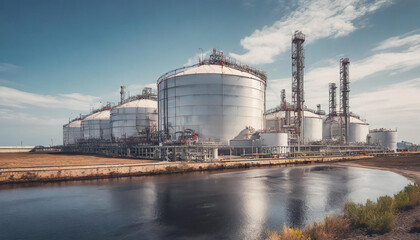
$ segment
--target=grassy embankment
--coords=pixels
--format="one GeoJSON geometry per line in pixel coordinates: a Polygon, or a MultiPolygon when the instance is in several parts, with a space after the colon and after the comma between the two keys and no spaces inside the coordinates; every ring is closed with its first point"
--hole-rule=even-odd
{"type": "MultiPolygon", "coordinates": [[[[268,231],[266,240],[319,240],[340,239],[344,238],[353,230],[358,229],[362,229],[369,233],[377,233],[382,234],[391,231],[394,226],[397,212],[408,210],[420,205],[420,189],[418,185],[408,185],[401,191],[392,197],[388,196],[383,196],[378,198],[376,203],[369,200],[364,204],[358,204],[351,202],[347,202],[344,207],[344,214],[341,216],[332,216],[326,217],[324,221],[319,223],[315,223],[303,229],[295,228],[284,226],[280,232],[268,231]]],[[[420,226],[414,226],[414,228],[418,228],[420,226]]],[[[419,229],[412,230],[419,231],[419,229]]]]}

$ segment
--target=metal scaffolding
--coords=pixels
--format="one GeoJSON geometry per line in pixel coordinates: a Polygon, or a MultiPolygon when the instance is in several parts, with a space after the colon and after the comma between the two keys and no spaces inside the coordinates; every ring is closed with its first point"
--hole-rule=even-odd
{"type": "Polygon", "coordinates": [[[336,116],[337,115],[336,104],[336,91],[337,87],[335,83],[329,83],[329,116],[332,117],[336,116]]]}
{"type": "Polygon", "coordinates": [[[350,81],[349,80],[349,66],[350,62],[349,58],[341,58],[340,61],[340,112],[342,113],[341,122],[341,134],[342,142],[348,143],[349,139],[350,123],[349,98],[349,91],[350,93],[349,85],[350,81]]]}
{"type": "Polygon", "coordinates": [[[303,117],[304,103],[304,51],[303,44],[305,40],[305,35],[300,31],[296,31],[292,38],[292,102],[295,113],[296,112],[294,120],[295,125],[295,131],[298,138],[298,143],[303,143],[304,135],[303,117]]]}

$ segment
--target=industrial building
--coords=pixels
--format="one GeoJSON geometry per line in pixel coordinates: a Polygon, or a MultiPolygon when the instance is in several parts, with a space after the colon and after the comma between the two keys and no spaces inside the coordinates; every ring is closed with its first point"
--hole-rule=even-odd
{"type": "Polygon", "coordinates": [[[356,152],[377,151],[396,151],[397,132],[383,129],[369,131],[369,123],[350,111],[350,59],[342,58],[339,62],[339,99],[337,100],[337,83],[330,83],[328,88],[329,112],[327,116],[318,103],[316,110],[308,108],[305,103],[304,76],[304,44],[306,37],[302,32],[296,31],[292,37],[291,59],[292,63],[292,78],[291,99],[287,101],[285,88],[281,92],[281,103],[277,106],[267,110],[266,105],[267,74],[262,70],[243,64],[215,49],[207,59],[199,59],[198,63],[167,72],[157,79],[157,93],[153,92],[151,88],[145,88],[141,95],[125,98],[125,87],[121,86],[121,99],[118,105],[109,104],[92,112],[88,115],[76,119],[63,126],[63,151],[106,154],[112,156],[123,156],[158,159],[172,161],[180,160],[193,161],[203,161],[221,159],[223,155],[259,158],[271,158],[291,155],[324,154],[352,154],[356,152]]]}

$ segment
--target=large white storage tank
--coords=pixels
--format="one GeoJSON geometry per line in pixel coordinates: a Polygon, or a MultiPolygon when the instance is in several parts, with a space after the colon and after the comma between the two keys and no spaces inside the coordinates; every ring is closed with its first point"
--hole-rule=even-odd
{"type": "Polygon", "coordinates": [[[111,133],[110,114],[110,110],[103,110],[91,114],[82,120],[81,124],[84,138],[86,140],[96,139],[109,140],[111,139],[111,133]]]}
{"type": "Polygon", "coordinates": [[[370,131],[369,136],[369,143],[372,144],[376,144],[381,145],[383,149],[396,152],[397,148],[397,131],[395,130],[386,129],[380,128],[382,129],[375,129],[370,131]]]}
{"type": "Polygon", "coordinates": [[[198,133],[198,138],[213,141],[219,141],[227,144],[231,140],[243,129],[248,126],[257,129],[262,129],[264,121],[266,80],[266,76],[264,72],[248,66],[242,66],[218,52],[214,51],[209,60],[205,60],[198,65],[188,68],[175,70],[162,76],[158,80],[159,130],[168,133],[173,140],[177,139],[177,133],[190,129],[198,133]]]}
{"type": "MultiPolygon", "coordinates": [[[[312,112],[308,111],[304,111],[304,140],[305,144],[317,141],[321,141],[323,137],[323,121],[321,116],[312,112]]],[[[265,123],[267,131],[280,131],[282,124],[286,124],[286,111],[279,111],[265,116],[265,123]]],[[[294,112],[290,112],[291,117],[290,121],[293,125],[294,112]]]]}
{"type": "Polygon", "coordinates": [[[63,128],[63,145],[65,146],[75,144],[81,139],[83,138],[83,135],[81,125],[81,121],[79,118],[78,120],[74,120],[69,123],[64,125],[63,128]]]}
{"type": "Polygon", "coordinates": [[[136,99],[117,106],[111,109],[110,113],[110,117],[112,137],[115,140],[140,137],[141,133],[149,129],[157,129],[158,114],[157,111],[157,101],[154,99],[136,99]]]}

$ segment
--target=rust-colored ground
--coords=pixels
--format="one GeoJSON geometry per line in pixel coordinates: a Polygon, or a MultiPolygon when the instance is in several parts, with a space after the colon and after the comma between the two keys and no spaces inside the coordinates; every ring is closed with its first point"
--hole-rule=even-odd
{"type": "Polygon", "coordinates": [[[86,165],[111,164],[120,164],[127,163],[131,164],[146,163],[151,163],[157,161],[149,160],[134,159],[116,158],[104,157],[100,156],[86,155],[79,155],[56,153],[52,154],[44,153],[0,153],[0,168],[27,167],[54,166],[63,166],[86,165]]]}
{"type": "Polygon", "coordinates": [[[407,154],[409,155],[397,156],[384,156],[378,157],[371,159],[364,159],[338,163],[339,165],[344,165],[373,168],[393,171],[401,174],[411,179],[420,185],[420,154],[407,154]]]}

